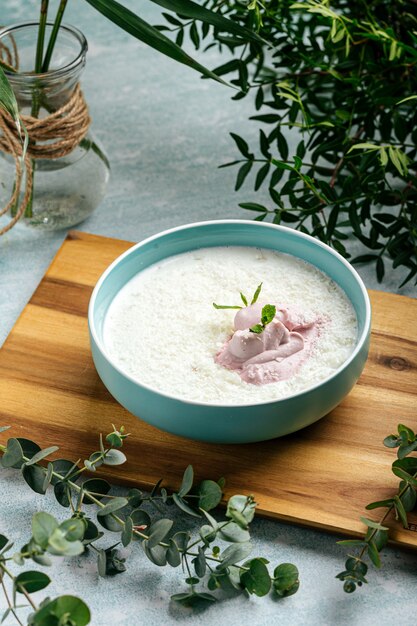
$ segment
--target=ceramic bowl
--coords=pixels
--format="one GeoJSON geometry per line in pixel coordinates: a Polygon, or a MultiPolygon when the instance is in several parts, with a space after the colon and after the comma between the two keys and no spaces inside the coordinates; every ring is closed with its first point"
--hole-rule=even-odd
{"type": "Polygon", "coordinates": [[[220,443],[244,443],[272,439],[301,429],[320,419],[336,407],[352,388],[363,370],[368,354],[370,335],[371,313],[369,298],[361,278],[348,262],[330,247],[307,235],[286,227],[243,220],[220,220],[186,225],[157,234],[135,245],[113,262],[99,279],[91,297],[88,316],[91,346],[94,363],[104,384],[119,403],[136,416],[158,428],[187,438],[220,443]],[[282,399],[254,404],[226,405],[188,401],[168,395],[135,380],[116,365],[109,356],[103,344],[103,325],[109,305],[120,289],[137,273],[167,257],[199,248],[214,246],[247,246],[272,249],[295,256],[312,264],[325,273],[343,289],[354,308],[358,323],[358,332],[356,345],[351,355],[330,377],[299,393],[282,399]]]}

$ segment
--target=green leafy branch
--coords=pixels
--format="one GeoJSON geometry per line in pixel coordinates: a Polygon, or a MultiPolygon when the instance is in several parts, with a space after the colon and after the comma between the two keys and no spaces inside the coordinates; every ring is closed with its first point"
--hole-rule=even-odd
{"type": "MultiPolygon", "coordinates": [[[[266,188],[273,204],[263,201],[240,202],[239,206],[253,213],[257,221],[270,220],[277,224],[288,224],[327,243],[353,262],[374,264],[378,281],[384,280],[387,262],[405,272],[400,287],[417,278],[417,111],[415,104],[417,89],[416,71],[417,53],[415,3],[409,0],[398,3],[366,3],[361,0],[339,2],[335,11],[326,0],[294,3],[290,0],[284,0],[276,5],[257,3],[260,14],[259,33],[272,47],[274,53],[267,55],[265,45],[234,40],[225,42],[222,35],[213,30],[211,47],[216,44],[220,53],[224,47],[233,55],[215,69],[217,73],[230,79],[241,90],[234,98],[252,97],[255,111],[251,119],[261,124],[258,147],[252,147],[237,133],[230,133],[241,156],[220,167],[237,167],[235,191],[251,183],[255,191],[266,188]],[[364,251],[352,258],[351,244],[359,240],[364,251]]],[[[207,6],[246,26],[253,24],[250,9],[235,2],[220,5],[214,0],[209,0],[207,6]]]]}
{"type": "Polygon", "coordinates": [[[159,479],[149,495],[132,488],[125,497],[112,495],[110,483],[101,478],[88,478],[80,482],[81,476],[86,470],[94,472],[101,465],[121,465],[127,458],[120,449],[128,436],[123,427],[116,430],[115,426],[105,439],[100,436],[100,449],[90,455],[88,459],[74,463],[66,459],[48,460],[59,449],[55,446],[43,449],[28,439],[10,438],[5,446],[0,446],[2,467],[19,469],[30,488],[43,495],[50,485],[60,505],[71,510],[71,517],[61,522],[46,512],[36,513],[32,519],[32,537],[20,550],[8,556],[13,545],[5,536],[0,535],[0,578],[8,606],[3,618],[11,613],[21,625],[18,612],[23,605],[17,604],[17,594],[23,594],[33,610],[28,623],[39,626],[45,623],[60,626],[83,626],[89,623],[91,613],[84,601],[73,596],[61,596],[52,600],[46,599],[38,606],[29,595],[47,587],[51,581],[45,573],[29,570],[15,576],[10,570],[9,562],[22,566],[29,559],[42,566],[51,565],[50,555],[78,556],[88,551],[96,551],[98,572],[101,576],[121,574],[126,570],[125,559],[117,548],[119,544],[125,547],[138,540],[146,557],[157,566],[182,567],[186,574],[187,591],[172,596],[172,600],[188,606],[213,603],[217,598],[198,587],[205,578],[209,593],[219,589],[263,596],[271,591],[278,596],[292,595],[298,588],[298,571],[294,565],[286,563],[276,566],[271,576],[267,566],[269,561],[260,557],[248,558],[252,550],[249,527],[255,513],[256,504],[252,496],[235,495],[228,500],[224,521],[217,521],[210,512],[221,502],[224,481],[204,480],[195,485],[192,465],[186,467],[179,490],[168,492],[159,479]],[[195,539],[188,530],[173,530],[174,520],[161,516],[172,503],[188,515],[204,521],[195,539]],[[98,509],[96,516],[98,524],[108,531],[120,534],[120,539],[107,548],[94,545],[105,535],[83,508],[94,504],[98,509]],[[3,577],[11,579],[13,591],[10,599],[3,577]]]}
{"type": "Polygon", "coordinates": [[[344,592],[353,593],[359,585],[359,587],[368,582],[365,577],[368,570],[368,566],[365,560],[366,556],[377,569],[381,567],[380,553],[387,543],[389,538],[389,528],[383,525],[385,521],[393,512],[396,519],[401,521],[404,528],[408,528],[407,513],[415,508],[417,500],[417,456],[408,456],[417,450],[417,435],[405,425],[399,424],[397,434],[386,437],[384,441],[385,446],[391,448],[398,448],[397,454],[398,458],[392,465],[392,473],[401,479],[399,485],[397,494],[385,500],[373,502],[366,506],[367,511],[385,507],[385,512],[378,522],[364,517],[360,518],[368,529],[363,539],[338,541],[340,545],[361,548],[359,555],[349,555],[345,564],[345,570],[339,573],[336,577],[344,582],[344,592]]]}

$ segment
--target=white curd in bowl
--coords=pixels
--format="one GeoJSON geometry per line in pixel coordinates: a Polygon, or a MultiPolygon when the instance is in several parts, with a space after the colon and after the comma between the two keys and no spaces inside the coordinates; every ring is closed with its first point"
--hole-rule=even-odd
{"type": "Polygon", "coordinates": [[[328,378],[343,364],[353,351],[357,340],[357,323],[353,306],[341,288],[325,274],[313,266],[293,256],[266,249],[235,246],[203,248],[167,258],[137,274],[117,293],[108,310],[104,324],[103,339],[106,352],[119,368],[136,380],[160,392],[189,401],[228,405],[267,402],[294,395],[328,378]],[[309,346],[308,354],[290,378],[266,384],[251,384],[243,380],[238,372],[222,366],[215,359],[233,333],[234,310],[216,310],[212,303],[243,306],[238,292],[244,292],[249,302],[259,283],[263,283],[259,302],[300,311],[306,319],[319,320],[319,334],[309,346]]]}

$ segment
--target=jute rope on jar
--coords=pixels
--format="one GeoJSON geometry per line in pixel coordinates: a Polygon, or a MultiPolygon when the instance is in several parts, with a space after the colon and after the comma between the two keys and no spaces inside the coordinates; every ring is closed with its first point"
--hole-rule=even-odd
{"type": "Polygon", "coordinates": [[[25,212],[31,199],[33,174],[32,159],[56,159],[67,155],[73,151],[87,133],[91,121],[86,103],[79,85],[77,85],[71,97],[66,104],[56,111],[41,119],[28,115],[22,115],[21,119],[27,131],[29,139],[28,148],[24,160],[24,168],[22,161],[22,143],[15,123],[8,113],[0,109],[0,150],[12,155],[15,161],[16,175],[15,187],[12,196],[6,206],[0,209],[0,216],[5,214],[13,207],[18,206],[16,213],[9,223],[0,230],[0,235],[10,230],[25,212]],[[25,185],[24,194],[19,206],[19,193],[23,178],[25,185]]]}

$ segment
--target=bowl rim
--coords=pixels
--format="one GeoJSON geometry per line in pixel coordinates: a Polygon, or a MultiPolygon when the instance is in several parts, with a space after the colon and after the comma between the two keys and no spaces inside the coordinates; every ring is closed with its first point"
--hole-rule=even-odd
{"type": "Polygon", "coordinates": [[[132,246],[113,261],[100,276],[94,288],[89,302],[88,313],[88,321],[89,329],[95,345],[103,357],[122,377],[126,378],[136,386],[170,400],[183,403],[189,405],[222,409],[230,409],[284,403],[309,393],[330,382],[335,378],[354,360],[365,344],[371,328],[371,306],[369,296],[363,280],[353,266],[341,255],[326,244],[307,234],[286,226],[240,219],[220,219],[218,220],[207,220],[189,223],[171,228],[152,235],[132,246]],[[365,303],[365,319],[363,331],[357,340],[355,348],[346,360],[329,376],[316,384],[291,395],[271,400],[237,404],[233,403],[223,404],[191,400],[160,391],[157,389],[139,381],[119,367],[105,350],[98,336],[94,321],[94,313],[96,298],[103,284],[114,268],[128,256],[149,243],[175,232],[211,225],[221,225],[223,224],[240,224],[251,225],[255,228],[266,228],[290,233],[296,237],[310,241],[333,256],[348,269],[355,279],[359,286],[365,303]]]}

